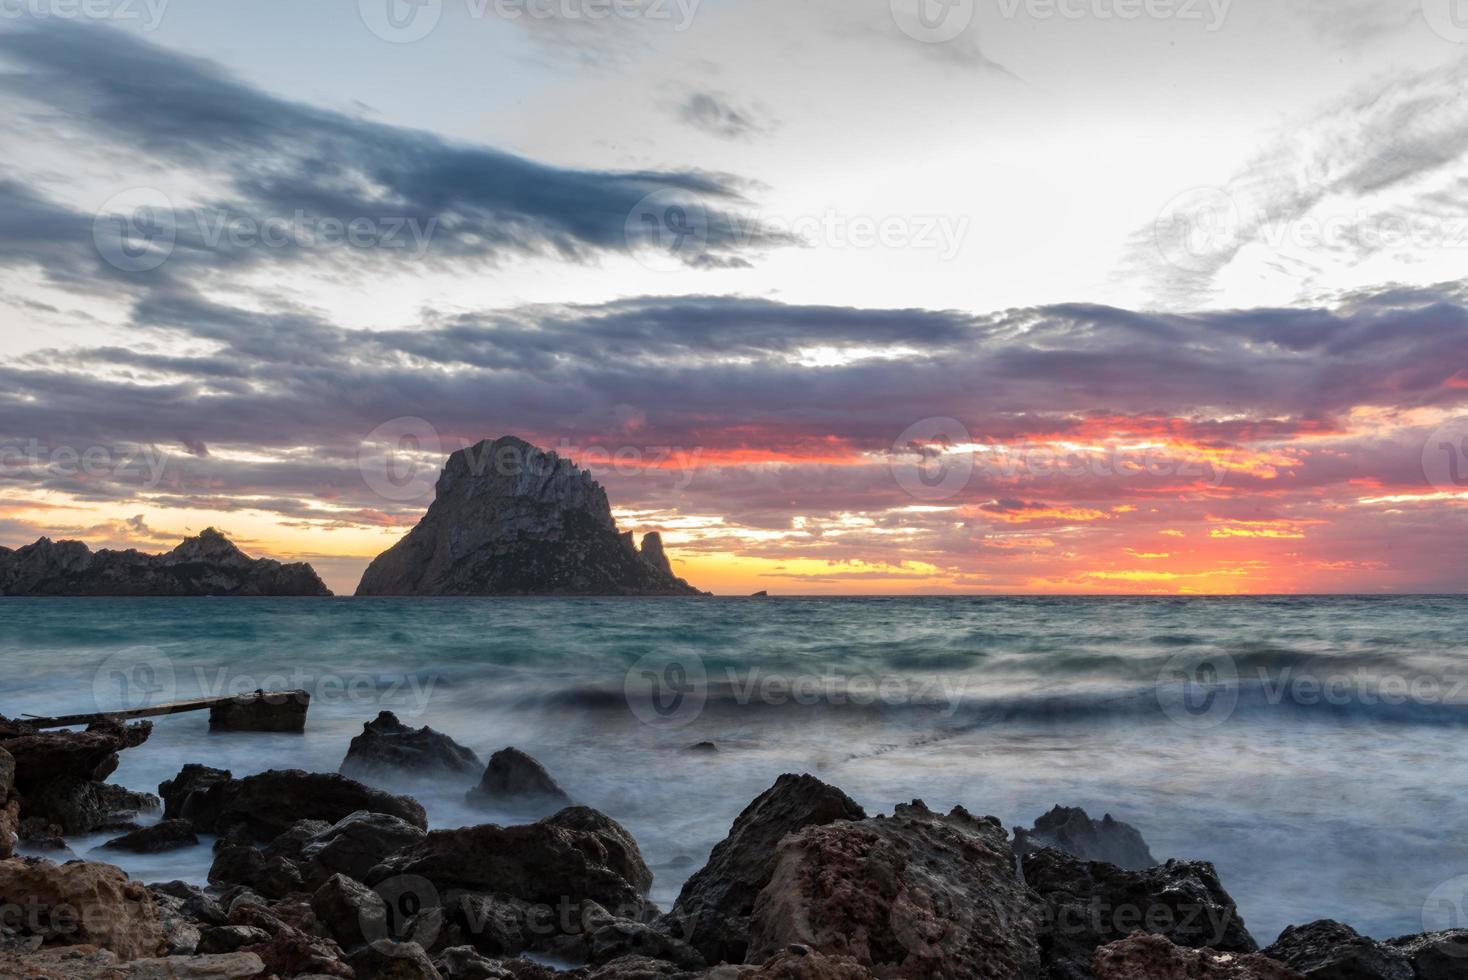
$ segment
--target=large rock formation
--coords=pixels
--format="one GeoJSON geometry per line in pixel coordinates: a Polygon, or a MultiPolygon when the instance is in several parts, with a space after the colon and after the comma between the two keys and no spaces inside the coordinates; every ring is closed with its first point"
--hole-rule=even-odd
{"type": "Polygon", "coordinates": [[[751,915],[760,892],[768,884],[779,859],[778,845],[785,836],[808,827],[830,824],[838,820],[859,821],[867,817],[861,807],[840,790],[809,775],[784,774],[739,814],[725,839],[713,848],[706,866],[688,879],[663,925],[698,950],[710,962],[743,963],[747,951],[751,915]]]}
{"type": "Polygon", "coordinates": [[[437,482],[435,499],[420,523],[392,548],[375,558],[362,578],[356,595],[699,595],[699,591],[673,574],[657,533],[648,533],[639,552],[629,534],[619,534],[604,489],[572,462],[509,436],[451,454],[437,482]]]}
{"type": "MultiPolygon", "coordinates": [[[[1319,920],[1304,925],[1287,927],[1273,944],[1263,950],[1263,954],[1288,965],[1306,977],[1318,980],[1412,980],[1419,976],[1407,951],[1399,947],[1378,942],[1357,932],[1347,925],[1331,920],[1319,920]]],[[[1462,977],[1464,973],[1456,972],[1450,975],[1462,977]]]]}
{"type": "Polygon", "coordinates": [[[0,813],[0,835],[9,824],[12,814],[29,823],[52,826],[67,834],[86,833],[127,823],[141,811],[157,808],[157,798],[104,782],[119,766],[118,752],[142,744],[152,732],[151,721],[127,725],[110,722],[95,723],[83,731],[42,731],[24,721],[0,718],[0,747],[11,761],[0,769],[9,770],[8,780],[0,771],[0,783],[10,782],[14,793],[0,813]],[[9,804],[19,801],[18,809],[9,804]]]}
{"type": "Polygon", "coordinates": [[[91,551],[83,542],[43,539],[16,550],[0,547],[0,596],[328,596],[332,595],[308,563],[285,564],[269,559],[251,559],[218,531],[210,527],[197,536],[186,539],[170,553],[152,556],[131,549],[91,551]]]}
{"type": "Polygon", "coordinates": [[[510,811],[535,812],[552,812],[571,805],[571,799],[538,761],[513,746],[494,753],[484,770],[479,785],[467,792],[467,800],[471,803],[496,807],[510,811]]]}
{"type": "Polygon", "coordinates": [[[1036,980],[1041,976],[1038,924],[1027,890],[1015,873],[1015,860],[1005,830],[996,818],[976,818],[961,808],[940,816],[916,801],[882,817],[812,826],[786,837],[778,846],[780,859],[754,907],[747,962],[760,963],[795,944],[829,956],[847,956],[882,980],[1036,980]]]}
{"type": "MultiPolygon", "coordinates": [[[[415,800],[376,789],[337,774],[311,773],[298,770],[273,770],[239,779],[214,780],[188,793],[179,810],[200,832],[221,834],[232,833],[259,841],[270,841],[302,820],[318,820],[333,824],[359,811],[387,814],[423,829],[427,826],[425,811],[415,800]]],[[[167,785],[186,784],[198,775],[186,769],[167,785]]]]}

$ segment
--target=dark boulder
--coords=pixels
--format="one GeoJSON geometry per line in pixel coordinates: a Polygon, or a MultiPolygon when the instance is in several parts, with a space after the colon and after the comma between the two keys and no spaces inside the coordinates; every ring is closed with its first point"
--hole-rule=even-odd
{"type": "Polygon", "coordinates": [[[264,962],[267,971],[283,978],[311,974],[349,978],[354,977],[354,971],[344,960],[344,952],[337,943],[315,933],[316,922],[308,906],[301,915],[288,908],[268,908],[259,904],[236,904],[229,913],[228,925],[257,928],[270,938],[241,947],[241,951],[256,953],[264,962]]]}
{"type": "Polygon", "coordinates": [[[973,816],[960,807],[942,816],[917,801],[896,808],[891,816],[810,826],[786,837],[778,846],[779,858],[769,882],[757,897],[751,923],[747,962],[760,963],[794,944],[831,956],[850,956],[857,964],[888,980],[985,980],[1038,978],[1040,967],[1036,920],[1027,890],[1014,873],[1015,861],[1007,834],[997,818],[973,816]]]}
{"type": "Polygon", "coordinates": [[[420,827],[385,813],[357,811],[318,833],[305,843],[300,856],[307,862],[313,879],[323,878],[340,873],[360,881],[365,880],[370,870],[387,856],[423,841],[428,833],[420,827]]]}
{"type": "Polygon", "coordinates": [[[1273,944],[1263,950],[1263,954],[1288,965],[1311,980],[1414,980],[1414,971],[1407,952],[1361,935],[1347,925],[1331,920],[1318,920],[1304,925],[1287,927],[1273,944]]]}
{"type": "Polygon", "coordinates": [[[105,848],[129,851],[137,853],[157,853],[197,845],[199,841],[190,822],[182,819],[172,819],[128,833],[104,843],[105,848]]]}
{"type": "Polygon", "coordinates": [[[189,816],[201,832],[224,833],[240,827],[256,841],[268,842],[299,821],[307,819],[334,823],[358,811],[384,813],[424,829],[427,825],[425,811],[415,800],[373,788],[338,774],[312,773],[296,770],[273,770],[243,778],[219,782],[191,795],[188,804],[189,816]]]}
{"type": "Polygon", "coordinates": [[[710,964],[720,962],[743,963],[748,943],[749,922],[758,894],[768,883],[779,857],[776,847],[785,836],[809,826],[865,818],[865,812],[843,792],[809,775],[785,774],[746,807],[734,821],[726,838],[714,847],[705,866],[686,881],[675,904],[662,923],[664,928],[693,946],[710,964]]]}
{"type": "Polygon", "coordinates": [[[310,702],[310,694],[304,689],[284,692],[272,692],[256,691],[210,707],[209,726],[211,731],[304,733],[310,702]]]}
{"type": "Polygon", "coordinates": [[[353,738],[339,771],[344,775],[360,778],[400,775],[427,777],[472,775],[481,771],[482,763],[476,754],[446,735],[426,726],[418,729],[405,725],[390,711],[382,711],[374,720],[363,724],[363,733],[353,738]]]}
{"type": "Polygon", "coordinates": [[[402,943],[390,940],[381,940],[352,951],[347,958],[347,962],[354,970],[357,977],[366,980],[444,980],[424,950],[418,943],[402,943]]]}
{"type": "Polygon", "coordinates": [[[151,884],[146,887],[160,906],[167,905],[173,910],[195,924],[213,926],[225,924],[226,915],[219,903],[198,887],[178,880],[151,884]]]}
{"type": "Polygon", "coordinates": [[[217,850],[208,873],[209,882],[216,885],[244,886],[269,899],[279,899],[304,890],[305,884],[299,866],[286,858],[268,857],[258,848],[247,845],[229,845],[217,850]]]}
{"type": "Polygon", "coordinates": [[[417,875],[431,882],[442,895],[454,890],[505,894],[523,901],[551,906],[592,900],[627,917],[639,918],[653,878],[630,834],[613,820],[587,807],[572,807],[532,824],[505,827],[493,824],[429,832],[424,840],[387,858],[370,873],[368,885],[399,875],[417,875]]]}
{"type": "Polygon", "coordinates": [[[1252,953],[1258,949],[1232,899],[1224,890],[1211,863],[1171,861],[1153,868],[1130,871],[1102,862],[1088,862],[1047,847],[1024,856],[1021,863],[1024,879],[1040,898],[1040,947],[1050,980],[1082,980],[1088,978],[1094,951],[1100,946],[1128,938],[1137,929],[1164,936],[1178,946],[1193,948],[1209,947],[1230,953],[1252,953]]]}
{"type": "Polygon", "coordinates": [[[1036,820],[1033,829],[1014,828],[1014,843],[1016,854],[1024,855],[1043,847],[1050,847],[1087,861],[1103,861],[1125,869],[1138,870],[1158,864],[1139,832],[1133,827],[1106,814],[1100,821],[1092,820],[1083,809],[1057,806],[1036,820]]]}
{"type": "Polygon", "coordinates": [[[383,899],[373,890],[345,875],[335,873],[312,894],[311,906],[318,920],[338,944],[348,949],[376,939],[386,938],[387,907],[383,899]]]}
{"type": "Polygon", "coordinates": [[[1468,975],[1468,929],[1455,929],[1398,937],[1387,941],[1388,946],[1399,951],[1408,957],[1415,973],[1416,980],[1459,980],[1468,975]]]}
{"type": "Polygon", "coordinates": [[[212,785],[230,781],[233,775],[230,771],[193,763],[185,764],[175,778],[159,783],[158,790],[164,806],[163,817],[169,819],[187,817],[187,801],[191,794],[208,789],[212,785]]]}
{"type": "Polygon", "coordinates": [[[493,754],[484,770],[479,785],[469,791],[467,797],[469,802],[492,806],[511,811],[551,812],[571,805],[572,801],[538,761],[516,748],[508,747],[493,754]]]}
{"type": "Polygon", "coordinates": [[[232,925],[206,927],[201,930],[197,951],[202,954],[221,954],[235,952],[243,948],[268,942],[271,938],[269,933],[258,927],[238,925],[232,925]]]}
{"type": "Polygon", "coordinates": [[[110,722],[93,724],[83,731],[42,731],[24,722],[0,718],[0,746],[13,761],[13,789],[20,802],[19,820],[41,820],[57,826],[64,834],[80,834],[111,828],[128,822],[137,814],[157,807],[158,801],[149,794],[137,793],[103,782],[118,768],[120,751],[142,744],[152,734],[151,722],[126,725],[110,722]]]}

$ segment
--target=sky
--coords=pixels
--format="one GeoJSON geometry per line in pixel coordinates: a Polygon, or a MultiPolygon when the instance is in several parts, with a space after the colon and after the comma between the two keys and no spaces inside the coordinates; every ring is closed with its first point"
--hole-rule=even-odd
{"type": "Polygon", "coordinates": [[[584,464],[605,485],[622,528],[662,532],[679,574],[717,594],[1463,592],[1468,583],[1468,200],[1467,0],[0,0],[0,546],[18,547],[44,536],[156,551],[214,525],[252,554],[311,562],[340,594],[423,514],[444,456],[485,439],[513,433],[584,464]]]}

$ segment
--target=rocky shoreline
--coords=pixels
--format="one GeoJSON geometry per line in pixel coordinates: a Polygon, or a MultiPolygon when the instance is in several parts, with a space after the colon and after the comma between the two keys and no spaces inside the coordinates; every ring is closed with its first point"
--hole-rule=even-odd
{"type": "Polygon", "coordinates": [[[944,813],[917,800],[873,816],[839,789],[809,775],[784,774],[742,811],[666,912],[647,899],[654,878],[631,834],[613,819],[570,798],[539,762],[509,747],[485,761],[444,733],[404,725],[385,711],[352,740],[338,773],[275,770],[246,776],[192,762],[151,795],[108,784],[120,753],[146,742],[152,726],[100,723],[81,731],[39,731],[22,721],[0,723],[0,977],[123,980],[211,978],[406,980],[1178,980],[1442,980],[1468,976],[1468,929],[1375,941],[1328,919],[1289,927],[1267,947],[1254,938],[1209,862],[1156,859],[1138,832],[1120,821],[1058,806],[1030,827],[1013,829],[957,806],[944,813]],[[66,836],[116,830],[106,849],[155,853],[215,838],[207,890],[178,881],[142,884],[108,863],[66,859],[66,836]],[[467,799],[526,814],[522,824],[432,828],[417,801],[358,781],[398,771],[463,784],[467,799]],[[57,858],[12,856],[17,844],[57,858]]]}

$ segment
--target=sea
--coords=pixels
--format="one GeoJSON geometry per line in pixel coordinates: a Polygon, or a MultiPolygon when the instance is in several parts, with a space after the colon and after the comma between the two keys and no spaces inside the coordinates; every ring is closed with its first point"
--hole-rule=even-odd
{"type": "MultiPolygon", "coordinates": [[[[1058,803],[1134,824],[1158,857],[1211,861],[1261,945],[1290,924],[1334,917],[1379,938],[1468,923],[1468,597],[1046,598],[1042,597],[721,599],[0,599],[0,712],[11,717],[101,711],[261,689],[305,689],[313,695],[305,734],[210,733],[206,711],[160,718],[145,745],[126,751],[112,781],[150,792],[189,761],[231,769],[237,776],[279,767],[336,771],[353,736],[381,710],[446,733],[484,757],[511,744],[538,758],[573,798],[607,813],[632,831],[656,877],[652,898],[666,909],[743,807],[784,772],[811,772],[878,814],[915,798],[944,811],[956,805],[1023,827],[1058,803]]],[[[119,864],[139,879],[206,881],[210,844],[156,856],[96,850],[106,834],[71,841],[77,854],[119,864]]],[[[407,779],[382,785],[418,797],[436,828],[520,819],[466,802],[466,782],[407,779]]]]}

